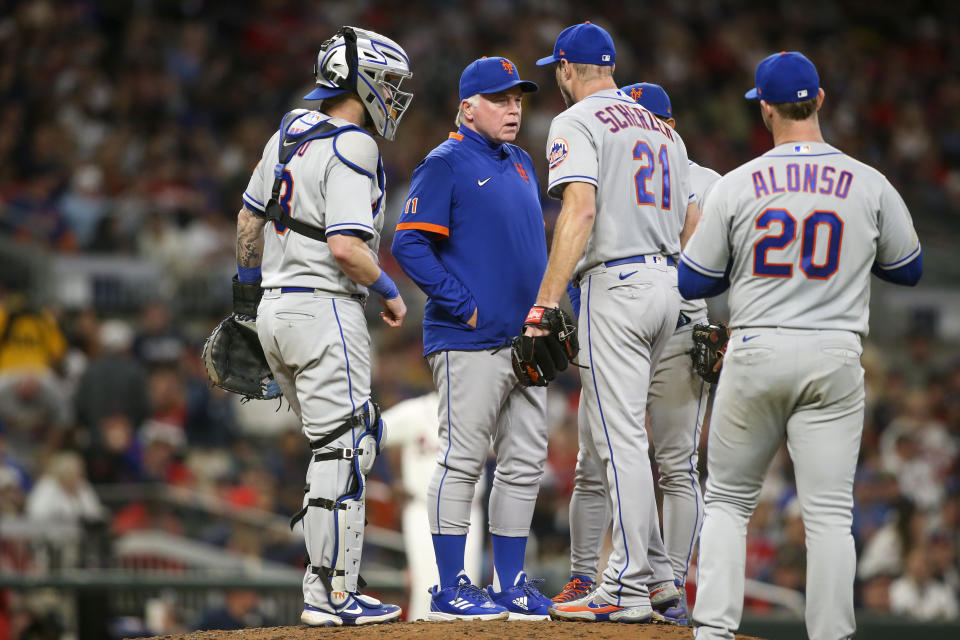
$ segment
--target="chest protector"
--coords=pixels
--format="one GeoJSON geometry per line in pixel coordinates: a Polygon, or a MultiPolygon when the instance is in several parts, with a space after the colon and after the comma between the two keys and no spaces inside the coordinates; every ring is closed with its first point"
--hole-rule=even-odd
{"type": "MultiPolygon", "coordinates": [[[[287,227],[297,233],[318,241],[326,242],[326,232],[324,227],[315,226],[295,219],[281,207],[279,202],[283,175],[287,165],[297,151],[306,143],[316,139],[335,138],[346,131],[358,131],[370,135],[360,127],[352,124],[340,126],[334,125],[322,113],[315,111],[294,110],[284,116],[281,124],[277,163],[274,169],[275,180],[272,189],[271,196],[266,206],[264,215],[267,220],[287,227]]],[[[344,164],[360,174],[376,179],[381,192],[380,198],[375,208],[375,216],[381,207],[384,199],[385,176],[383,168],[382,158],[377,158],[376,177],[340,153],[334,143],[333,151],[344,164]]]]}

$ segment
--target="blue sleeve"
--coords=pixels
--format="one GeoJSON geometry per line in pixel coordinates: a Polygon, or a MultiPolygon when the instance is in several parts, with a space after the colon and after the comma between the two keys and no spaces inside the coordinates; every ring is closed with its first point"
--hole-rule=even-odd
{"type": "Polygon", "coordinates": [[[918,251],[916,257],[908,263],[897,268],[887,269],[883,268],[875,261],[871,270],[874,275],[883,280],[896,284],[908,286],[915,286],[921,278],[923,269],[922,264],[922,252],[918,251]]]}
{"type": "Polygon", "coordinates": [[[716,296],[724,292],[730,285],[729,276],[730,268],[729,264],[723,276],[719,277],[710,277],[698,272],[681,261],[678,268],[678,282],[680,294],[687,300],[691,300],[716,296]]]}
{"type": "Polygon", "coordinates": [[[567,291],[571,304],[575,316],[579,317],[580,313],[580,291],[579,287],[574,287],[571,281],[567,286],[567,291]]]}
{"type": "Polygon", "coordinates": [[[452,315],[464,322],[468,321],[476,308],[477,304],[470,291],[444,267],[437,254],[434,243],[428,236],[427,232],[415,229],[400,229],[395,233],[391,250],[394,257],[405,272],[429,297],[435,303],[452,315]]]}
{"type": "Polygon", "coordinates": [[[450,217],[454,203],[453,198],[454,177],[452,168],[443,158],[428,156],[415,170],[412,176],[407,199],[397,225],[396,230],[415,230],[427,232],[439,237],[449,237],[451,224],[450,217]]]}

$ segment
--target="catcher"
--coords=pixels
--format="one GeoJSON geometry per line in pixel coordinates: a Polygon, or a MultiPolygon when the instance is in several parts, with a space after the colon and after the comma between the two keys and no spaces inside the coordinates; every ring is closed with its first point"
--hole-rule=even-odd
{"type": "MultiPolygon", "coordinates": [[[[256,328],[266,361],[300,421],[313,453],[307,472],[303,509],[291,520],[292,527],[301,521],[309,560],[303,579],[304,608],[300,620],[310,626],[362,625],[399,619],[402,609],[363,594],[359,568],[364,538],[366,476],[380,451],[383,425],[371,394],[371,353],[364,304],[369,292],[378,294],[383,306],[382,319],[391,327],[400,327],[407,310],[395,284],[377,264],[386,179],[376,137],[391,140],[413,95],[400,90],[400,83],[411,75],[408,58],[397,42],[370,31],[345,26],[321,46],[314,69],[317,87],[304,99],[322,101],[317,110],[296,109],[284,117],[278,131],[269,140],[245,190],[237,226],[238,283],[234,287],[235,313],[220,330],[229,336],[246,319],[256,316],[256,328]]],[[[217,340],[211,340],[210,354],[216,353],[217,340]]],[[[239,345],[249,340],[242,332],[239,345]]],[[[263,369],[249,376],[256,380],[263,369]]]]}

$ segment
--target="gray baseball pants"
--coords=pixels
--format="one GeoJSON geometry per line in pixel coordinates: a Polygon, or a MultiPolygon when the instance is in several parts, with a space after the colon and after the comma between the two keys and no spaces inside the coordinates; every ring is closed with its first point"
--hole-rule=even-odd
{"type": "Polygon", "coordinates": [[[489,505],[489,529],[492,534],[514,537],[527,536],[547,456],[546,388],[540,387],[522,387],[512,369],[510,349],[503,349],[494,354],[491,350],[471,351],[441,351],[429,355],[428,360],[439,395],[439,437],[441,444],[437,465],[428,493],[428,512],[432,534],[465,535],[469,529],[471,504],[480,474],[492,443],[497,462],[489,505]]]}
{"type": "Polygon", "coordinates": [[[852,528],[853,484],[863,425],[865,394],[859,335],[845,331],[825,331],[772,328],[737,329],[731,335],[711,417],[707,454],[708,473],[698,566],[698,593],[692,616],[696,640],[733,639],[743,610],[747,524],[756,506],[764,478],[771,460],[785,439],[794,466],[800,506],[805,527],[807,552],[806,627],[811,640],[838,640],[850,636],[855,630],[853,591],[856,560],[852,528]]]}
{"type": "MultiPolygon", "coordinates": [[[[286,399],[301,421],[303,433],[311,442],[330,433],[359,411],[370,398],[371,360],[371,344],[361,301],[350,297],[330,297],[320,292],[301,292],[281,294],[278,288],[264,291],[258,310],[257,331],[269,365],[286,399]]],[[[335,533],[335,512],[319,507],[310,507],[302,520],[305,541],[311,565],[305,572],[303,586],[304,602],[326,610],[331,609],[322,580],[311,568],[331,567],[334,561],[335,533]]],[[[311,458],[306,475],[309,492],[304,495],[304,506],[310,498],[337,499],[351,490],[354,480],[351,460],[333,460],[317,462],[311,458]]],[[[355,426],[329,445],[336,448],[352,448],[363,431],[355,426]]]]}
{"type": "MultiPolygon", "coordinates": [[[[580,439],[582,467],[595,462],[602,468],[603,490],[608,497],[613,524],[611,557],[601,576],[599,595],[604,601],[626,607],[649,604],[648,584],[673,579],[673,572],[661,537],[648,450],[645,422],[650,381],[658,359],[676,326],[680,304],[675,267],[660,263],[631,263],[632,274],[623,278],[601,266],[586,272],[581,279],[581,362],[590,367],[581,371],[580,439]]],[[[577,480],[584,478],[578,471],[577,480]]]]}

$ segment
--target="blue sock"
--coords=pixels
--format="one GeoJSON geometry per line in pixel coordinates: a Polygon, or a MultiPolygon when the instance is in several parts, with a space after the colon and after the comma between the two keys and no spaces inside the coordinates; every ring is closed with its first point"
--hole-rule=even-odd
{"type": "Polygon", "coordinates": [[[458,576],[464,569],[464,562],[466,539],[466,535],[432,535],[441,588],[453,586],[458,583],[458,576]]]}
{"type": "Polygon", "coordinates": [[[525,550],[528,537],[510,537],[491,534],[496,577],[500,584],[494,586],[499,588],[499,592],[512,587],[517,576],[524,568],[525,550]]]}

